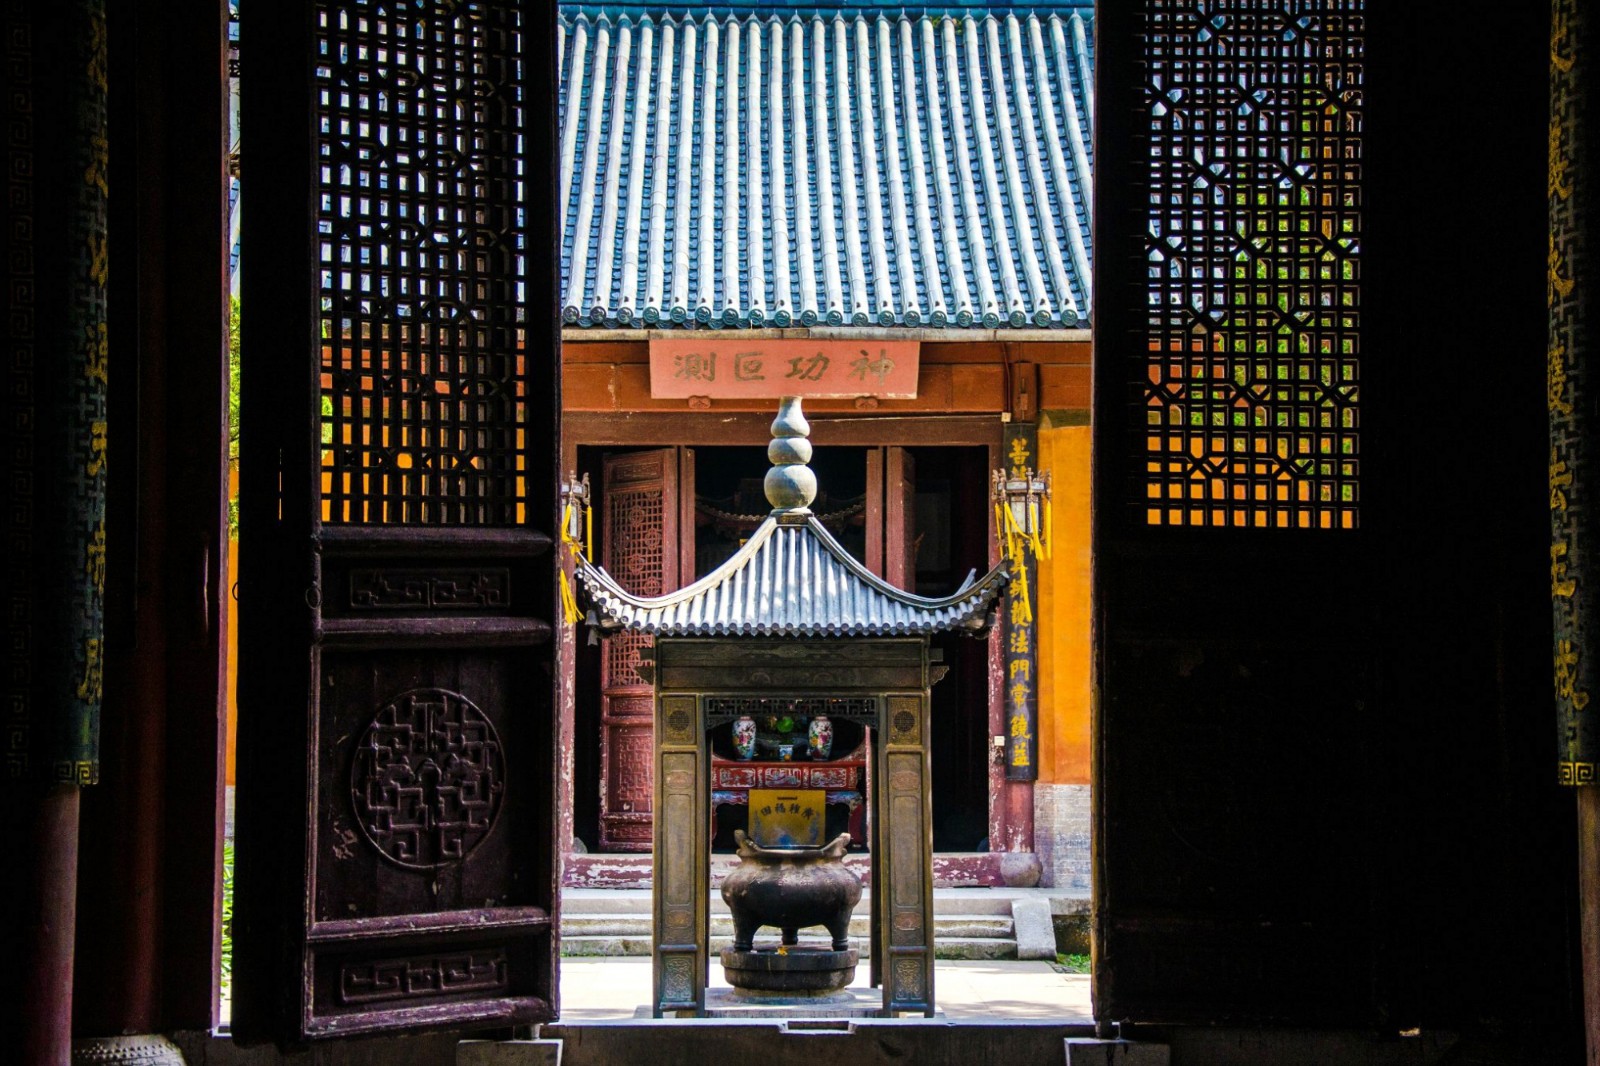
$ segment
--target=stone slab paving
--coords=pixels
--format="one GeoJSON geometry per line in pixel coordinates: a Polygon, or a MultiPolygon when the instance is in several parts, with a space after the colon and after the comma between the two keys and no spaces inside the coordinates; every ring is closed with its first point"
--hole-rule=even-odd
{"type": "MultiPolygon", "coordinates": [[[[1013,1020],[1082,1022],[1090,1020],[1089,976],[1059,973],[1051,964],[1041,961],[941,961],[936,962],[935,984],[939,1008],[948,1021],[982,1021],[1013,1020]]],[[[649,958],[562,958],[561,963],[562,1022],[622,1021],[634,1018],[637,1007],[648,1002],[651,970],[649,958]]],[[[727,988],[719,964],[711,965],[711,988],[727,988]]],[[[868,988],[868,966],[861,964],[854,987],[868,988]]]]}

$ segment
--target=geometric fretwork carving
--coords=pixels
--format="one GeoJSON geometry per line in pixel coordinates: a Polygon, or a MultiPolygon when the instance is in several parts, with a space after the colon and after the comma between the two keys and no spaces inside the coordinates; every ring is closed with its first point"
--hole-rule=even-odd
{"type": "Polygon", "coordinates": [[[496,948],[479,951],[469,950],[439,955],[348,963],[340,968],[339,993],[341,1003],[352,1004],[436,997],[467,992],[489,992],[509,988],[509,961],[503,949],[496,948]]]}
{"type": "Polygon", "coordinates": [[[479,708],[459,693],[428,687],[404,692],[379,710],[356,747],[351,769],[350,788],[357,822],[369,842],[392,863],[412,869],[431,869],[460,862],[491,832],[501,808],[506,778],[503,751],[495,728],[479,708]]]}
{"type": "Polygon", "coordinates": [[[1148,183],[1148,225],[1141,252],[1147,264],[1147,342],[1136,352],[1133,400],[1143,414],[1134,425],[1139,468],[1137,506],[1151,525],[1229,527],[1351,529],[1358,524],[1364,0],[1147,0],[1143,38],[1145,117],[1140,154],[1148,183]]]}
{"type": "MultiPolygon", "coordinates": [[[[602,771],[600,845],[602,851],[649,851],[653,805],[652,707],[650,686],[638,673],[642,653],[654,643],[648,633],[622,632],[608,639],[601,653],[602,719],[602,771]]],[[[670,448],[607,457],[604,468],[601,517],[603,566],[631,593],[653,597],[671,591],[675,585],[677,544],[668,523],[677,500],[674,490],[677,452],[670,448]]]]}
{"type": "Polygon", "coordinates": [[[326,523],[514,525],[526,515],[525,402],[521,346],[525,229],[521,200],[523,17],[518,4],[399,4],[354,0],[318,11],[318,242],[321,271],[322,518],[326,523]]]}
{"type": "Polygon", "coordinates": [[[812,697],[788,698],[706,696],[703,702],[705,721],[709,727],[744,715],[759,719],[770,716],[787,716],[804,719],[825,715],[833,719],[857,721],[876,726],[879,709],[878,697],[812,697]]]}
{"type": "Polygon", "coordinates": [[[354,569],[350,575],[350,607],[354,610],[466,609],[471,610],[504,608],[510,605],[510,569],[484,567],[480,568],[437,571],[401,568],[385,569],[354,569]]]}

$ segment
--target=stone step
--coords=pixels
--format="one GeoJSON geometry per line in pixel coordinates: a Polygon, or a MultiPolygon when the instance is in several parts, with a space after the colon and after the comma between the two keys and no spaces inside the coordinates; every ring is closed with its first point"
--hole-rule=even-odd
{"type": "MultiPolygon", "coordinates": [[[[650,954],[651,942],[647,934],[642,936],[626,935],[590,935],[562,936],[562,955],[573,957],[624,956],[642,957],[650,954]]],[[[1017,948],[1014,940],[986,937],[949,937],[935,939],[935,958],[954,960],[996,960],[1016,958],[1017,948]]],[[[731,946],[732,937],[713,934],[710,947],[713,960],[724,947],[731,946]]],[[[801,945],[825,947],[831,943],[826,936],[813,936],[803,933],[798,938],[801,945]]],[[[849,943],[865,960],[870,954],[868,938],[852,936],[849,943]]],[[[757,936],[756,947],[775,948],[779,942],[776,937],[757,936]]]]}
{"type": "MultiPolygon", "coordinates": [[[[562,936],[600,935],[649,936],[651,929],[651,916],[632,914],[607,915],[596,914],[592,915],[563,915],[561,926],[562,936]]],[[[712,936],[733,936],[733,926],[730,914],[712,914],[710,928],[712,936]]],[[[866,914],[858,912],[851,917],[850,934],[866,937],[870,931],[870,919],[866,914]]]]}
{"type": "MultiPolygon", "coordinates": [[[[561,934],[564,941],[582,936],[648,938],[651,932],[651,916],[647,914],[576,914],[564,913],[561,922],[561,934]]],[[[935,942],[950,938],[976,938],[1009,939],[1013,934],[1013,922],[1008,915],[935,915],[935,942]]],[[[731,936],[733,931],[731,915],[712,914],[710,928],[712,936],[731,936]]],[[[851,936],[866,937],[870,932],[870,916],[858,909],[852,916],[850,931],[851,936]]]]}
{"type": "Polygon", "coordinates": [[[981,937],[952,937],[935,939],[935,957],[939,959],[956,960],[992,960],[1015,959],[1017,955],[1017,946],[1015,940],[981,937]]]}
{"type": "MultiPolygon", "coordinates": [[[[1016,899],[1039,897],[1048,899],[1053,914],[1079,914],[1088,912],[1088,898],[1082,895],[1039,889],[935,889],[934,908],[937,914],[947,915],[960,914],[1010,916],[1012,903],[1016,899]]],[[[562,893],[563,915],[598,913],[618,914],[625,913],[652,914],[652,897],[649,889],[566,889],[562,893]]],[[[711,893],[710,904],[712,914],[729,912],[719,893],[711,893]]],[[[865,912],[871,894],[864,892],[857,912],[865,912]]]]}

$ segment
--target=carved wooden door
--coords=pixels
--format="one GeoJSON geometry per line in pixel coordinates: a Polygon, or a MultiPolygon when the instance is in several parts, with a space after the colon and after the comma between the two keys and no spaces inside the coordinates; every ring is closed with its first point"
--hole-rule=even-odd
{"type": "Polygon", "coordinates": [[[389,5],[370,0],[318,0],[267,9],[250,31],[265,61],[243,88],[259,212],[243,235],[253,270],[244,274],[243,340],[256,353],[244,371],[240,706],[233,1031],[240,1040],[288,1043],[350,1034],[538,1022],[556,1013],[555,736],[550,633],[554,591],[549,529],[555,514],[553,453],[558,424],[554,260],[554,216],[553,25],[546,9],[495,0],[473,5],[389,5]]]}
{"type": "MultiPolygon", "coordinates": [[[[605,641],[601,664],[601,786],[600,847],[603,852],[649,852],[652,838],[653,775],[652,688],[636,672],[641,650],[650,647],[653,639],[644,634],[620,633],[605,641]]],[[[655,596],[678,588],[680,569],[679,532],[679,448],[664,448],[605,457],[602,481],[602,564],[625,588],[638,595],[655,596]]],[[[685,535],[692,536],[692,524],[685,535]]]]}
{"type": "Polygon", "coordinates": [[[1095,461],[1096,750],[1095,755],[1095,1012],[1101,1020],[1376,1025],[1377,926],[1368,877],[1376,819],[1374,777],[1384,724],[1374,716],[1372,584],[1360,491],[1361,437],[1363,5],[1342,0],[1251,0],[1210,24],[1185,0],[1100,5],[1097,21],[1095,461]],[[1314,84],[1326,92],[1327,109],[1305,121],[1298,87],[1314,84]],[[1341,234],[1314,254],[1285,234],[1341,234]],[[1212,172],[1225,175],[1226,196],[1211,187],[1212,172]],[[1291,306],[1318,310],[1283,314],[1258,309],[1291,306]]]}

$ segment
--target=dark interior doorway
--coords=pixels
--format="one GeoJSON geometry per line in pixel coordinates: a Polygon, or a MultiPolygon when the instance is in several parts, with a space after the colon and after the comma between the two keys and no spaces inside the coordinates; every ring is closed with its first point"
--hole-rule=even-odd
{"type": "MultiPolygon", "coordinates": [[[[708,574],[736,552],[750,532],[765,519],[771,508],[764,495],[763,481],[771,465],[763,451],[752,447],[695,447],[696,524],[695,578],[708,574]]],[[[858,447],[818,447],[809,465],[816,474],[819,490],[812,508],[842,545],[858,559],[864,558],[866,537],[867,449],[858,447]]]]}
{"type": "MultiPolygon", "coordinates": [[[[932,691],[933,743],[932,750],[934,850],[952,852],[987,850],[989,815],[989,642],[950,632],[933,637],[933,647],[942,651],[951,671],[932,691]]],[[[908,449],[916,461],[915,566],[917,595],[932,597],[954,593],[972,568],[988,566],[989,516],[987,449],[975,447],[919,447],[908,449]]]]}

